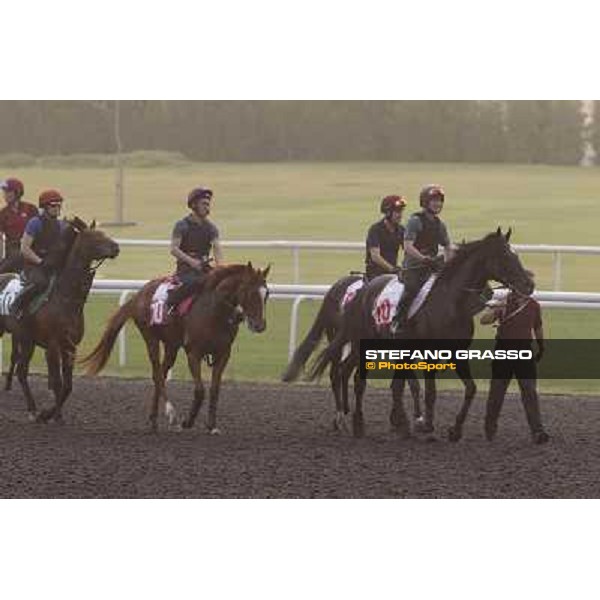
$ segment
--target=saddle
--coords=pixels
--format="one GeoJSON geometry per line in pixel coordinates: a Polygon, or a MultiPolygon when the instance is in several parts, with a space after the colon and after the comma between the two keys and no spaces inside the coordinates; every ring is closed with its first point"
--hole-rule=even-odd
{"type": "MultiPolygon", "coordinates": [[[[169,292],[178,288],[181,284],[177,276],[173,275],[163,279],[154,292],[150,306],[150,325],[164,325],[168,321],[169,313],[167,306],[169,292]]],[[[175,313],[181,317],[185,316],[190,310],[197,292],[192,290],[188,296],[178,303],[175,309],[175,313]]]]}
{"type": "MultiPolygon", "coordinates": [[[[15,301],[24,290],[27,284],[22,275],[16,275],[12,273],[8,273],[0,275],[0,315],[5,316],[11,314],[11,309],[15,301]]],[[[57,275],[53,275],[47,288],[32,298],[26,307],[25,312],[30,315],[34,315],[48,300],[57,279],[57,275]]]]}
{"type": "MultiPolygon", "coordinates": [[[[394,277],[386,284],[377,297],[373,306],[372,313],[373,318],[377,327],[382,328],[389,326],[396,315],[398,304],[404,291],[404,284],[394,277]]],[[[433,273],[426,281],[413,301],[409,309],[408,318],[412,318],[420,309],[423,305],[437,278],[437,273],[433,273]]]]}

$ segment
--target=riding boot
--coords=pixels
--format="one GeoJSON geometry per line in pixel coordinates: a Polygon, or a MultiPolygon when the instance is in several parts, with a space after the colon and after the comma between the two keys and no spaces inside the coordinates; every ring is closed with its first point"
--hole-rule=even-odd
{"type": "Polygon", "coordinates": [[[190,293],[190,286],[184,283],[168,292],[166,304],[167,310],[169,313],[174,311],[180,303],[188,297],[190,293]]]}
{"type": "Polygon", "coordinates": [[[405,329],[407,324],[408,318],[408,312],[412,299],[407,300],[404,294],[397,307],[396,315],[394,317],[392,321],[391,328],[392,333],[396,334],[399,333],[405,329]]]}

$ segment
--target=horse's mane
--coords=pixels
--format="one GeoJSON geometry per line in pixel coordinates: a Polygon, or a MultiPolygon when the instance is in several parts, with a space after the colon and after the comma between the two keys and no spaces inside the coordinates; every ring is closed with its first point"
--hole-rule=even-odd
{"type": "Polygon", "coordinates": [[[219,266],[212,270],[201,285],[202,289],[208,291],[213,290],[224,280],[232,276],[241,274],[247,269],[247,265],[243,264],[231,264],[229,265],[219,266]]]}
{"type": "Polygon", "coordinates": [[[468,242],[462,242],[459,246],[455,254],[451,260],[446,263],[439,276],[438,280],[445,278],[453,278],[456,273],[472,255],[483,247],[489,244],[489,242],[498,237],[498,233],[492,232],[481,239],[468,242]]]}

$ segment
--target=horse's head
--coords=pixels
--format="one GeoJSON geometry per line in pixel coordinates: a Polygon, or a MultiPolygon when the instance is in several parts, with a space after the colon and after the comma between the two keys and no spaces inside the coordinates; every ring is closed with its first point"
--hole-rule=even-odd
{"type": "Polygon", "coordinates": [[[523,266],[517,254],[510,248],[509,241],[511,234],[511,229],[504,235],[499,226],[496,232],[488,235],[484,240],[486,248],[484,267],[490,278],[503,284],[507,287],[520,293],[525,295],[529,295],[533,292],[534,284],[530,276],[523,266]]]}
{"type": "Polygon", "coordinates": [[[78,233],[76,245],[72,250],[86,261],[103,260],[107,258],[116,258],[120,250],[118,243],[113,240],[103,232],[97,229],[94,221],[88,226],[84,227],[85,223],[79,221],[77,225],[78,233]]]}
{"type": "Polygon", "coordinates": [[[264,270],[258,269],[254,269],[250,261],[248,262],[242,276],[241,282],[238,291],[238,303],[241,307],[249,328],[253,333],[262,333],[266,328],[266,303],[268,296],[268,290],[266,280],[270,269],[270,265],[264,270]]]}

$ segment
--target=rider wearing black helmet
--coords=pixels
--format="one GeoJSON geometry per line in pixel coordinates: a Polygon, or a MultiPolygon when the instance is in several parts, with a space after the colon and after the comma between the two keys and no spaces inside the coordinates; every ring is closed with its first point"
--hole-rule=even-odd
{"type": "Polygon", "coordinates": [[[223,260],[221,248],[219,241],[219,231],[212,221],[208,219],[213,195],[212,190],[202,187],[197,187],[188,194],[187,205],[192,211],[189,215],[175,224],[172,235],[171,244],[171,253],[177,260],[177,269],[176,274],[182,285],[170,292],[167,301],[168,306],[173,308],[189,295],[197,284],[202,280],[209,269],[209,260],[211,249],[213,253],[215,265],[219,265],[223,260]]]}
{"type": "Polygon", "coordinates": [[[367,233],[365,259],[367,280],[370,280],[382,274],[398,272],[398,253],[404,239],[404,228],[401,224],[402,213],[407,201],[403,196],[395,195],[388,195],[381,200],[380,212],[384,214],[384,218],[371,225],[367,233]]]}
{"type": "Polygon", "coordinates": [[[450,239],[445,225],[438,216],[443,207],[445,199],[445,193],[442,187],[431,183],[422,189],[419,196],[419,202],[422,210],[411,215],[407,223],[404,238],[404,256],[402,276],[405,288],[398,306],[393,328],[397,331],[403,329],[406,325],[408,310],[423,284],[433,271],[440,269],[444,262],[442,257],[438,257],[439,246],[444,247],[444,257],[447,261],[451,255],[450,239]]]}

